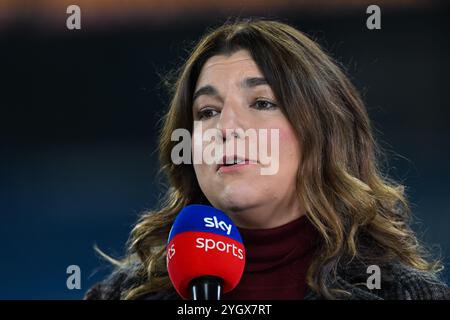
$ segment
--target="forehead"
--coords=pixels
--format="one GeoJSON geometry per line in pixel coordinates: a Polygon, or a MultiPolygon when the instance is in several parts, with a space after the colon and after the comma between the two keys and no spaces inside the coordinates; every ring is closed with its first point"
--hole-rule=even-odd
{"type": "Polygon", "coordinates": [[[197,82],[199,86],[203,82],[224,76],[263,76],[256,63],[251,56],[246,50],[240,50],[230,55],[217,55],[210,58],[206,61],[202,69],[197,82]]]}

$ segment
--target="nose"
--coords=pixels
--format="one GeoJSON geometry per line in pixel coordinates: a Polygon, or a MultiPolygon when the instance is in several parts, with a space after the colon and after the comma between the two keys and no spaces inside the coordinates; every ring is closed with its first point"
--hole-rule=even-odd
{"type": "Polygon", "coordinates": [[[239,130],[244,130],[243,126],[245,121],[244,116],[242,111],[242,107],[238,99],[234,99],[225,102],[220,114],[219,120],[217,123],[217,130],[218,128],[224,142],[235,137],[238,137],[237,133],[239,130]]]}

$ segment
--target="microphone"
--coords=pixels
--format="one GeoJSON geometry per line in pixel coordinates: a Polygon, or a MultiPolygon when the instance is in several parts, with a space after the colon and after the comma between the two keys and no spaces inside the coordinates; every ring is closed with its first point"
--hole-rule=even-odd
{"type": "Polygon", "coordinates": [[[242,239],[237,228],[229,217],[223,212],[210,206],[202,205],[190,205],[183,208],[176,218],[170,232],[168,242],[166,254],[167,269],[174,288],[183,299],[204,300],[220,300],[222,293],[226,293],[234,289],[241,279],[245,264],[245,250],[242,239]]]}

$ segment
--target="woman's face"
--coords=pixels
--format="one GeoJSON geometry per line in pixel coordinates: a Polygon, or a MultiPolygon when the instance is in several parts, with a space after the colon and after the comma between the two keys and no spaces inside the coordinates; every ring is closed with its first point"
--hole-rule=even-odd
{"type": "Polygon", "coordinates": [[[279,226],[302,215],[296,192],[296,178],[300,156],[299,142],[291,125],[281,110],[278,102],[255,62],[246,50],[240,50],[229,56],[221,55],[213,56],[204,64],[196,84],[193,105],[194,131],[192,143],[203,150],[217,148],[223,152],[223,157],[220,153],[216,153],[215,163],[194,163],[194,169],[201,189],[212,205],[228,213],[238,226],[252,228],[267,228],[279,226]],[[220,134],[220,139],[201,139],[201,134],[209,129],[213,129],[220,134]],[[237,165],[224,166],[216,162],[224,159],[230,161],[230,158],[245,159],[245,162],[237,165]],[[255,132],[266,138],[268,148],[263,148],[262,140],[245,134],[245,132],[255,132]],[[271,129],[278,129],[278,137],[271,140],[271,133],[277,131],[271,129]],[[270,164],[262,158],[264,154],[271,156],[270,164]],[[236,148],[238,143],[245,144],[244,150],[236,148]],[[266,174],[262,173],[264,168],[266,168],[266,174]]]}

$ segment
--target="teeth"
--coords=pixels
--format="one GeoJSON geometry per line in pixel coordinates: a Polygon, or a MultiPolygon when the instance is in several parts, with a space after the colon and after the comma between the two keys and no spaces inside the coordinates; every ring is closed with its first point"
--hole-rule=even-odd
{"type": "Polygon", "coordinates": [[[245,163],[246,160],[241,158],[233,157],[229,156],[231,157],[224,158],[224,160],[223,165],[228,166],[230,166],[236,164],[240,164],[245,163]]]}
{"type": "Polygon", "coordinates": [[[245,163],[245,159],[227,159],[224,164],[227,165],[232,165],[236,164],[245,163]]]}

